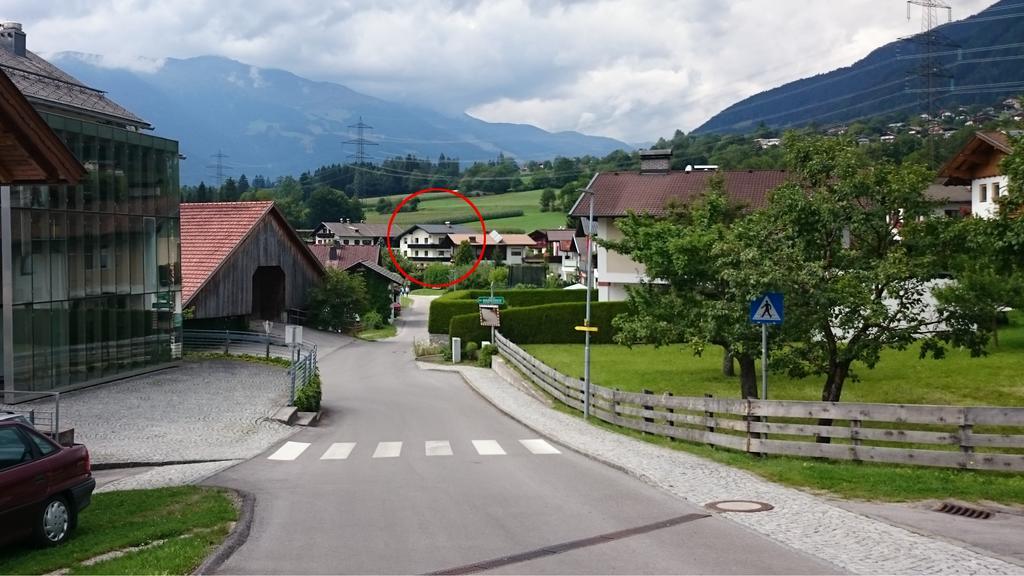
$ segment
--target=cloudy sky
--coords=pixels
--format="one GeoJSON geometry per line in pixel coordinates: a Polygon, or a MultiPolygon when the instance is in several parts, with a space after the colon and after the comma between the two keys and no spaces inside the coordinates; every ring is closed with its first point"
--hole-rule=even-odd
{"type": "MultiPolygon", "coordinates": [[[[30,49],[44,55],[69,50],[102,55],[108,65],[152,69],[163,58],[216,54],[261,67],[282,68],[311,79],[333,81],[381,98],[410,102],[452,113],[465,111],[484,120],[531,123],[549,130],[572,130],[640,142],[695,128],[719,110],[744,97],[791,80],[851,64],[876,47],[921,29],[919,8],[908,22],[905,0],[345,0],[305,2],[274,0],[0,0],[0,18],[24,23],[30,49]]],[[[957,20],[991,6],[995,0],[950,0],[957,20]]]]}

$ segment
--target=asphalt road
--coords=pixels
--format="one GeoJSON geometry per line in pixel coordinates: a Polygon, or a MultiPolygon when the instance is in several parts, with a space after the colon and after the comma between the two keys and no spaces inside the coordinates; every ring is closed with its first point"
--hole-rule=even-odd
{"type": "Polygon", "coordinates": [[[425,309],[422,303],[405,311],[407,324],[398,338],[387,342],[357,342],[320,359],[326,415],[318,427],[303,430],[259,456],[215,476],[206,483],[246,490],[257,496],[254,525],[248,541],[219,569],[222,574],[287,573],[428,573],[437,571],[556,574],[657,573],[834,573],[835,567],[773,542],[724,519],[707,515],[706,509],[679,500],[622,473],[547,441],[504,415],[474,393],[457,374],[418,370],[411,351],[412,336],[425,333],[425,309]]]}

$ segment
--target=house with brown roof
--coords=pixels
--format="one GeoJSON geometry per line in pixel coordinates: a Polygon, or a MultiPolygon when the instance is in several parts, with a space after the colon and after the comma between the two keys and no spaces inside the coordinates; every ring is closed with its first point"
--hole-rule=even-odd
{"type": "Polygon", "coordinates": [[[522,265],[528,249],[536,246],[536,241],[527,234],[502,234],[493,229],[487,235],[486,240],[482,234],[454,233],[448,235],[452,246],[457,247],[463,242],[468,242],[473,250],[474,256],[479,256],[483,249],[485,261],[498,259],[509,265],[522,265]]]}
{"type": "Polygon", "coordinates": [[[367,261],[376,264],[380,262],[381,247],[376,245],[338,245],[315,244],[307,245],[309,249],[325,268],[333,268],[344,270],[361,261],[367,261]]]}
{"type": "Polygon", "coordinates": [[[1007,134],[995,131],[984,132],[979,130],[940,170],[938,175],[946,180],[946,185],[956,185],[971,186],[971,213],[976,216],[986,218],[995,217],[998,197],[1007,194],[1008,177],[1002,173],[1000,164],[1005,157],[1012,152],[1012,145],[1007,134]]]}
{"type": "Polygon", "coordinates": [[[551,273],[556,274],[565,281],[576,281],[578,277],[579,263],[579,254],[575,249],[574,241],[576,232],[574,229],[556,229],[552,230],[535,230],[528,235],[536,242],[533,251],[540,254],[548,263],[551,273]]]}
{"type": "MultiPolygon", "coordinates": [[[[388,224],[370,224],[362,222],[341,221],[343,222],[323,222],[314,229],[313,235],[315,244],[326,245],[332,244],[345,246],[350,245],[384,245],[388,236],[388,224]]],[[[402,232],[402,228],[396,225],[392,228],[391,235],[392,242],[402,232]]]]}
{"type": "Polygon", "coordinates": [[[214,319],[287,321],[289,312],[304,309],[310,292],[322,279],[325,269],[271,201],[254,202],[183,203],[181,209],[182,296],[186,317],[195,320],[214,319]]]}
{"type": "MultiPolygon", "coordinates": [[[[755,210],[766,205],[768,192],[789,181],[789,174],[783,170],[718,172],[711,170],[690,170],[674,171],[666,168],[668,158],[649,156],[641,155],[641,168],[639,172],[612,172],[596,174],[569,214],[586,222],[592,197],[595,223],[595,235],[602,240],[619,240],[624,237],[615,224],[616,220],[631,213],[664,216],[671,205],[688,204],[700,197],[707,190],[711,177],[718,173],[724,180],[726,195],[732,204],[744,210],[755,210]],[[648,157],[655,161],[648,163],[648,157]]],[[[596,251],[597,257],[596,284],[600,301],[627,299],[627,286],[636,285],[648,280],[643,265],[598,244],[596,251]]],[[[671,151],[664,151],[662,155],[669,156],[671,151]]]]}

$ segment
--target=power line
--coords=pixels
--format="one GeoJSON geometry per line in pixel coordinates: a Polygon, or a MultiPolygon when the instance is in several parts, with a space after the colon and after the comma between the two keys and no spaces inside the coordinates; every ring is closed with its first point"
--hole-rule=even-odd
{"type": "Polygon", "coordinates": [[[219,188],[222,188],[225,176],[225,174],[233,170],[232,166],[225,163],[224,160],[231,157],[228,155],[223,153],[219,148],[217,153],[210,156],[215,162],[206,166],[208,169],[213,171],[210,177],[216,180],[219,188]]]}

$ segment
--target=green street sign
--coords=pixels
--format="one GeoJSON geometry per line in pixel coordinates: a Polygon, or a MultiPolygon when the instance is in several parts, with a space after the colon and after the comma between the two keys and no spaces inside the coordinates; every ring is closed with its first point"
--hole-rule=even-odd
{"type": "Polygon", "coordinates": [[[477,301],[479,305],[505,305],[505,298],[501,296],[497,296],[495,297],[478,297],[477,301]]]}

